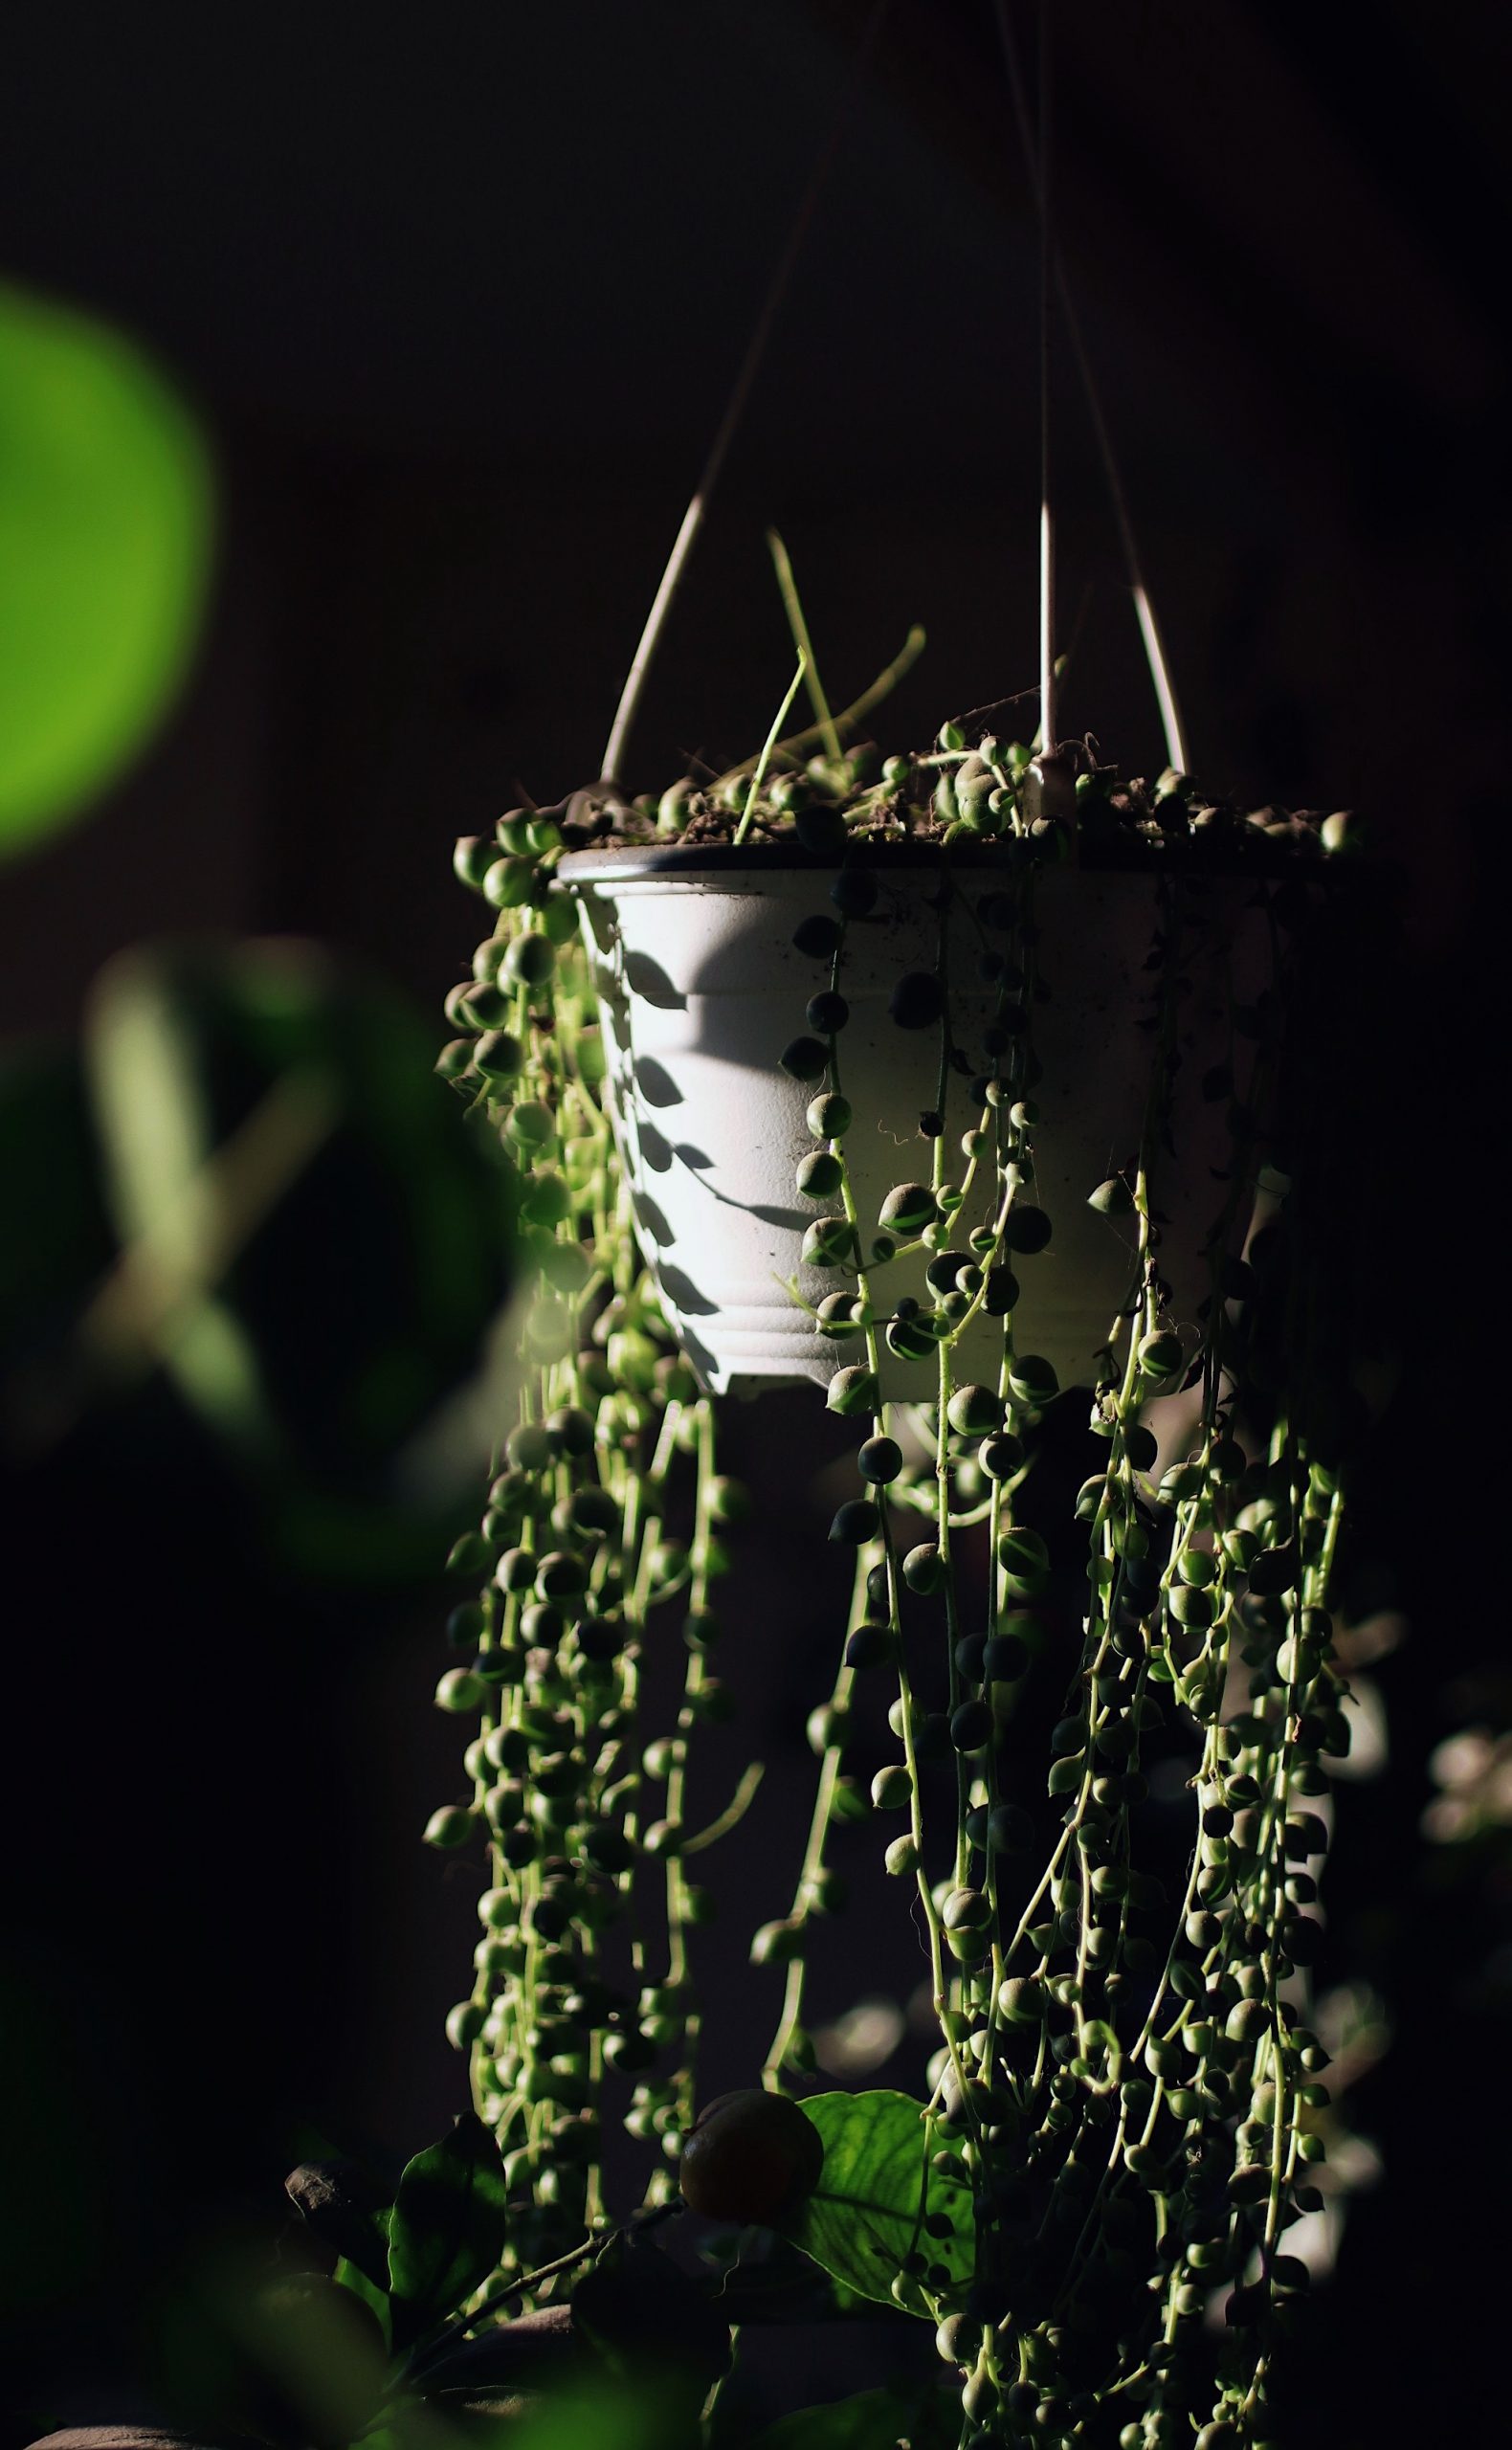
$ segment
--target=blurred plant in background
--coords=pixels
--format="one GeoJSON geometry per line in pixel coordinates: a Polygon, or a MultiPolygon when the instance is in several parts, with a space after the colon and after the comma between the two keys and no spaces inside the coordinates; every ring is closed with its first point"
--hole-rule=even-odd
{"type": "Polygon", "coordinates": [[[106,1429],[121,1469],[149,1478],[162,1458],[153,1428],[167,1408],[192,1422],[259,1519],[260,1538],[288,1570],[359,1584],[433,1574],[438,1547],[467,1515],[499,1394],[487,1357],[505,1348],[492,1329],[509,1294],[514,1179],[504,1155],[469,1131],[431,1070],[425,1030],[388,988],[310,943],[295,941],[137,949],[115,960],[96,984],[81,1051],[18,1057],[0,1080],[0,1160],[10,1188],[0,1219],[0,1436],[13,1459],[30,1460],[92,1424],[106,1429]]]}
{"type": "MultiPolygon", "coordinates": [[[[95,978],[78,1046],[19,1042],[0,1053],[0,1455],[11,1587],[22,1646],[66,1622],[69,1670],[24,1695],[28,1746],[39,1784],[67,1776],[74,1800],[33,1847],[2,1951],[9,2197],[33,2209],[0,2260],[0,2301],[34,2323],[90,2296],[131,2243],[126,2301],[163,2241],[84,2050],[140,2045],[143,2066],[116,2078],[125,2126],[155,2132],[154,2084],[185,2094],[168,1997],[186,1932],[203,1932],[212,1901],[241,1927],[240,1965],[194,1942],[199,2012],[220,2028],[223,2088],[256,2121],[233,2036],[272,1961],[292,1994],[305,1960],[287,1884],[292,1857],[257,1797],[244,1844],[233,1825],[265,1726],[302,1768],[298,1829],[317,1845],[347,1773],[332,1750],[322,1669],[306,1671],[291,1707],[290,1660],[314,1628],[338,1647],[359,1611],[369,1635],[427,1584],[473,1507],[498,1412],[515,1264],[515,1176],[505,1154],[472,1132],[432,1070],[431,1033],[389,984],[316,942],[226,940],[138,945],[95,978]],[[105,1832],[116,1887],[109,1933],[95,1932],[87,1996],[72,1974],[73,1905],[105,1832]],[[181,1834],[197,1819],[214,1842],[180,1860],[181,1834]],[[253,1682],[237,1672],[251,1633],[257,1642],[253,1682]],[[115,1988],[118,2024],[95,2001],[115,1988]]],[[[194,416],[134,343],[89,318],[0,283],[0,861],[38,851],[110,792],[171,709],[190,671],[209,599],[215,513],[211,457],[194,416]]]]}
{"type": "MultiPolygon", "coordinates": [[[[150,947],[118,957],[96,982],[81,1054],[13,1052],[0,1073],[0,1448],[25,1465],[101,1421],[126,1471],[153,1468],[166,1392],[258,1511],[270,1548],[293,1570],[334,1580],[423,1579],[488,1441],[482,1414],[446,1400],[469,1377],[509,1284],[510,1168],[464,1131],[431,1075],[428,1041],[390,990],[309,943],[150,947]]],[[[87,811],[144,746],[186,680],[208,600],[214,519],[211,454],[192,413],[135,343],[87,316],[0,283],[0,858],[26,851],[87,811]]]]}
{"type": "Polygon", "coordinates": [[[1439,1744],[1431,1757],[1429,1768],[1440,1792],[1425,1810],[1423,1823],[1426,1836],[1440,1844],[1471,1841],[1486,1833],[1512,1826],[1512,1733],[1479,1726],[1466,1727],[1439,1744]]]}

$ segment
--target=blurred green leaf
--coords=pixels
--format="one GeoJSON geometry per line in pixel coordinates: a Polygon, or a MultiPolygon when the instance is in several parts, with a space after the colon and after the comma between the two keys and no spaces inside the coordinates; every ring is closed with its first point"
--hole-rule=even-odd
{"type": "Polygon", "coordinates": [[[0,2225],[0,2303],[18,2328],[34,2310],[78,2299],[108,2268],[112,2206],[104,2200],[100,2145],[92,2127],[78,2032],[71,2032],[54,1997],[56,1976],[8,1953],[0,1956],[0,2097],[10,2105],[0,2149],[7,2218],[0,2225]]]}
{"type": "Polygon", "coordinates": [[[392,2314],[388,2290],[374,2283],[361,2266],[345,2256],[338,2255],[332,2273],[337,2283],[368,2307],[380,2325],[386,2344],[391,2345],[392,2314]]]}
{"type": "Polygon", "coordinates": [[[385,2394],[389,2359],[384,2325],[364,2299],[332,2277],[297,2271],[267,2282],[233,2318],[249,2354],[274,2390],[284,2397],[301,2436],[317,2443],[333,2445],[355,2440],[373,2418],[385,2394]]]}
{"type": "Polygon", "coordinates": [[[679,2408],[651,2387],[628,2390],[621,2386],[553,2395],[540,2411],[511,2424],[506,2440],[518,2450],[693,2450],[697,2438],[679,2408]]]}
{"type": "Polygon", "coordinates": [[[471,2111],[457,2118],[449,2136],[410,2161],[401,2177],[389,2229],[389,2266],[396,2347],[408,2345],[463,2302],[494,2271],[503,2249],[507,2221],[507,2197],[498,2139],[471,2111]]]}
{"type": "Polygon", "coordinates": [[[145,355],[126,337],[85,316],[0,282],[0,858],[15,854],[80,813],[142,747],[175,695],[191,654],[207,593],[212,532],[212,478],[206,446],[189,412],[145,355]]]}

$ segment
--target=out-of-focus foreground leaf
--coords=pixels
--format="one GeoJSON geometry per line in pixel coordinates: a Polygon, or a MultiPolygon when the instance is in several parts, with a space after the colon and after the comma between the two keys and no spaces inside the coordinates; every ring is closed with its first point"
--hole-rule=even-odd
{"type": "Polygon", "coordinates": [[[23,850],[83,812],[140,750],[175,697],[192,652],[206,601],[212,536],[212,480],[209,454],[193,418],[163,376],[130,340],[92,319],[0,281],[0,859],[23,850]]]}

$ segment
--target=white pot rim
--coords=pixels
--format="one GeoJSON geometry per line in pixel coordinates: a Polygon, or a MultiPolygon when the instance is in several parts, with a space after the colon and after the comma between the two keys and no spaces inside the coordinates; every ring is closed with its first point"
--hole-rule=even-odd
{"type": "Polygon", "coordinates": [[[608,841],[564,854],[555,873],[567,884],[669,879],[726,878],[741,873],[807,874],[833,879],[846,859],[886,871],[938,871],[943,865],[1013,876],[1030,869],[1057,874],[1143,875],[1154,881],[1165,874],[1236,880],[1325,874],[1335,866],[1326,857],[1266,838],[1226,834],[1212,841],[1161,842],[1109,840],[1078,845],[1076,858],[1048,858],[1018,839],[998,837],[947,845],[933,840],[856,840],[840,855],[807,851],[797,842],[705,843],[608,841]]]}

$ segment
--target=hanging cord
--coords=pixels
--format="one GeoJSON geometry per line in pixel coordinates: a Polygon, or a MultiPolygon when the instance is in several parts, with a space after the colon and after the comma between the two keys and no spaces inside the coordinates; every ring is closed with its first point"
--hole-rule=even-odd
{"type": "Polygon", "coordinates": [[[601,780],[618,782],[628,740],[639,708],[650,669],[686,566],[766,350],[770,332],[793,274],[810,224],[859,95],[865,67],[891,1],[877,0],[839,96],[828,139],[814,166],[776,267],[744,359],[697,486],[687,507],[627,677],[604,754],[601,780]]]}
{"type": "Polygon", "coordinates": [[[1052,345],[1053,251],[1051,241],[1052,212],[1052,161],[1050,87],[1050,27],[1048,0],[1038,0],[1038,124],[1040,480],[1040,755],[1053,756],[1056,744],[1055,721],[1055,543],[1051,501],[1051,417],[1050,386],[1052,345]]]}
{"type": "MultiPolygon", "coordinates": [[[[1048,253],[1064,328],[1075,359],[1104,473],[1163,728],[1168,764],[1182,773],[1189,768],[1186,740],[1160,630],[1145,582],[1128,506],[1100,393],[1089,359],[1063,261],[1049,240],[1050,217],[1046,205],[1047,168],[1034,137],[1026,86],[1007,0],[996,0],[996,15],[1021,145],[1040,212],[1042,348],[1045,352],[1045,256],[1048,253]]],[[[1042,145],[1048,132],[1048,63],[1044,6],[1041,0],[1039,115],[1042,145]]],[[[1044,368],[1042,365],[1042,501],[1048,502],[1048,453],[1045,443],[1044,368]]]]}

